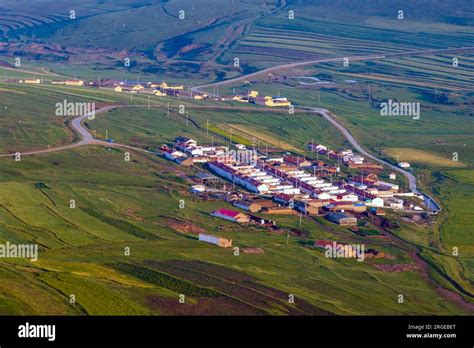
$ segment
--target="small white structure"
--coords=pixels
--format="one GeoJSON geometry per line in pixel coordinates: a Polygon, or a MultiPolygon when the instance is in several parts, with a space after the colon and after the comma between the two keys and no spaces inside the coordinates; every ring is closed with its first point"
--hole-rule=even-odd
{"type": "Polygon", "coordinates": [[[202,149],[198,148],[190,147],[188,149],[187,147],[185,151],[189,154],[194,157],[198,156],[202,156],[203,154],[203,153],[202,149]]]}
{"type": "Polygon", "coordinates": [[[203,185],[193,185],[191,188],[191,192],[196,193],[202,193],[206,191],[206,187],[203,185]]]}
{"type": "Polygon", "coordinates": [[[410,168],[410,163],[406,162],[399,162],[398,165],[400,168],[410,168]]]}
{"type": "Polygon", "coordinates": [[[178,162],[181,160],[182,160],[186,159],[186,155],[184,153],[177,151],[169,150],[164,153],[164,155],[167,159],[178,162]]]}
{"type": "Polygon", "coordinates": [[[235,148],[238,150],[245,150],[246,148],[247,147],[243,144],[235,144],[235,148]]]}
{"type": "Polygon", "coordinates": [[[199,241],[200,241],[212,244],[225,248],[232,247],[232,240],[230,239],[220,237],[212,235],[208,235],[204,234],[200,233],[202,234],[199,234],[199,241]]]}
{"type": "Polygon", "coordinates": [[[365,202],[366,206],[371,207],[382,207],[384,206],[384,202],[382,198],[378,198],[378,197],[365,202]]]}
{"type": "Polygon", "coordinates": [[[327,200],[331,198],[331,196],[327,193],[321,193],[317,195],[317,199],[322,200],[327,200]]]}
{"type": "Polygon", "coordinates": [[[392,171],[389,175],[389,179],[392,180],[396,180],[396,174],[393,172],[392,171]]]}
{"type": "Polygon", "coordinates": [[[404,201],[400,199],[392,197],[392,198],[387,199],[385,202],[386,206],[391,208],[394,209],[398,209],[402,210],[404,201]]]}

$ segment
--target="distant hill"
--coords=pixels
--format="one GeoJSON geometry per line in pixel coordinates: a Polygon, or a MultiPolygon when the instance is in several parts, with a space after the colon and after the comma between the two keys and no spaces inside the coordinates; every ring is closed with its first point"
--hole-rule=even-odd
{"type": "Polygon", "coordinates": [[[370,16],[393,17],[399,9],[404,10],[405,18],[415,20],[429,20],[459,25],[474,25],[474,1],[470,0],[402,0],[372,0],[368,1],[346,0],[289,0],[289,5],[317,6],[321,8],[332,9],[331,13],[334,13],[340,16],[349,14],[353,16],[359,16],[363,17],[370,16]]]}

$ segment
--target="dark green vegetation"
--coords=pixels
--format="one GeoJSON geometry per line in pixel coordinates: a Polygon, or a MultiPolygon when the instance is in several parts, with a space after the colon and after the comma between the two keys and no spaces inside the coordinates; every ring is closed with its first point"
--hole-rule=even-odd
{"type": "MultiPolygon", "coordinates": [[[[415,271],[389,272],[383,269],[385,263],[413,267],[413,262],[403,249],[381,240],[361,236],[319,218],[304,218],[300,227],[298,217],[274,216],[280,226],[291,232],[288,247],[285,234],[272,233],[261,228],[232,224],[208,216],[211,211],[227,205],[220,201],[202,201],[189,194],[186,176],[195,173],[193,169],[178,166],[155,156],[132,153],[132,161],[125,162],[122,150],[94,147],[86,147],[55,153],[26,157],[19,163],[8,157],[0,160],[2,179],[0,186],[0,237],[2,242],[38,243],[40,247],[39,261],[7,259],[1,261],[2,314],[231,314],[320,314],[458,313],[462,310],[440,298],[432,287],[415,271]],[[309,248],[316,239],[329,239],[358,243],[387,252],[393,259],[368,260],[364,262],[327,259],[322,251],[309,248]],[[235,247],[262,247],[264,254],[241,254],[235,257],[232,249],[223,249],[199,242],[196,235],[187,231],[183,226],[192,226],[233,239],[235,247]],[[398,293],[406,294],[406,303],[402,306],[396,302],[398,293]],[[287,302],[289,293],[297,297],[294,305],[287,302]],[[186,294],[186,304],[179,303],[179,294],[186,294]],[[70,294],[76,295],[76,305],[69,304],[70,294]],[[70,199],[75,199],[76,209],[70,209],[70,199]],[[185,209],[178,208],[181,198],[185,203],[185,209]],[[369,291],[372,301],[363,301],[369,291]]],[[[118,109],[98,117],[89,125],[109,128],[114,137],[121,133],[117,128],[136,132],[135,138],[124,137],[119,140],[137,145],[152,144],[154,135],[139,131],[141,124],[164,132],[156,138],[156,145],[168,141],[184,131],[202,141],[209,140],[205,130],[195,126],[207,116],[212,124],[227,124],[230,119],[251,129],[259,125],[259,118],[250,119],[248,115],[213,110],[193,112],[188,121],[172,113],[168,122],[166,114],[143,108],[118,109]],[[129,109],[135,110],[132,116],[126,116],[129,109]]],[[[423,228],[403,221],[400,230],[423,239],[425,235],[423,228]]],[[[91,90],[97,99],[105,101],[123,97],[108,92],[91,90]]],[[[45,88],[17,87],[30,97],[36,93],[45,93],[45,88]]],[[[272,119],[275,129],[287,122],[282,115],[274,114],[272,119]]],[[[308,127],[327,127],[321,119],[315,117],[308,127]]],[[[290,145],[299,146],[302,142],[287,138],[290,145]]],[[[56,116],[46,113],[45,120],[54,120],[56,116]]],[[[367,230],[378,229],[368,221],[367,230]]],[[[216,141],[227,142],[216,135],[216,141]]],[[[268,135],[272,135],[272,128],[267,128],[268,135]]],[[[55,91],[62,98],[61,89],[55,91]]],[[[271,117],[262,113],[262,118],[271,117]]]]}
{"type": "MultiPolygon", "coordinates": [[[[313,76],[325,81],[330,81],[333,85],[300,85],[297,80],[289,78],[276,82],[255,81],[250,85],[236,86],[237,91],[255,89],[266,95],[274,95],[277,91],[299,105],[319,106],[331,110],[361,143],[372,152],[394,163],[407,157],[419,179],[418,186],[435,197],[444,209],[429,225],[424,226],[428,233],[423,236],[417,233],[408,233],[404,228],[395,232],[404,239],[418,245],[422,250],[421,254],[437,269],[435,278],[448,277],[442,284],[455,283],[462,288],[467,299],[471,299],[474,292],[472,273],[473,242],[470,228],[473,218],[471,207],[473,200],[472,176],[474,163],[473,80],[474,73],[473,56],[469,54],[457,55],[460,63],[458,68],[452,67],[452,57],[445,55],[398,59],[388,59],[372,62],[352,62],[348,69],[338,64],[322,64],[295,72],[293,76],[313,76]],[[407,116],[399,117],[384,117],[380,115],[380,104],[389,99],[407,102],[419,102],[421,114],[419,121],[407,116]],[[416,150],[416,156],[410,156],[411,150],[416,150]],[[459,162],[453,161],[456,155],[459,162]],[[452,255],[458,251],[457,256],[452,255]]],[[[222,93],[230,92],[233,86],[222,88],[222,93]]],[[[319,136],[315,141],[324,143],[323,137],[319,136]]]]}
{"type": "MultiPolygon", "coordinates": [[[[209,212],[228,205],[220,201],[202,201],[188,193],[188,177],[196,172],[154,156],[132,152],[132,160],[125,163],[123,150],[89,147],[25,158],[19,163],[8,157],[0,158],[0,241],[40,244],[39,262],[9,259],[0,261],[0,314],[8,314],[360,314],[464,314],[469,312],[442,295],[438,287],[444,287],[472,302],[474,273],[472,232],[474,187],[473,170],[473,53],[464,51],[418,56],[391,56],[381,60],[351,61],[348,68],[337,62],[277,72],[242,85],[221,87],[221,95],[257,89],[261,95],[285,95],[298,105],[319,106],[330,109],[367,149],[394,162],[398,159],[383,153],[387,149],[416,149],[449,160],[455,151],[464,167],[439,166],[425,161],[412,163],[424,191],[432,193],[444,208],[440,215],[417,223],[410,217],[391,214],[383,222],[367,219],[358,234],[320,219],[280,216],[273,217],[284,230],[281,235],[259,228],[228,223],[209,217],[209,212]],[[361,243],[391,255],[388,259],[336,260],[325,258],[323,251],[310,248],[317,239],[331,239],[351,243],[361,243]],[[235,256],[232,251],[199,242],[189,226],[233,239],[235,247],[261,247],[265,253],[235,256]],[[421,102],[421,119],[380,117],[380,103],[388,99],[421,102]],[[301,85],[296,77],[312,76],[335,85],[301,85]],[[405,304],[397,304],[398,293],[405,296],[405,304]],[[296,296],[295,304],[287,303],[289,293],[296,296]],[[459,67],[452,67],[452,57],[459,57],[459,67]],[[186,295],[186,304],[178,303],[180,293],[186,295]],[[69,304],[70,294],[76,295],[76,305],[69,304]],[[404,242],[381,237],[393,234],[404,242]],[[75,199],[77,207],[70,209],[70,199],[75,199]],[[287,246],[285,232],[291,231],[287,246]],[[186,208],[178,208],[182,198],[186,208]]],[[[24,1],[8,2],[8,10],[0,9],[1,60],[12,64],[15,56],[21,56],[24,70],[4,70],[3,78],[44,77],[45,81],[64,78],[53,73],[87,79],[172,80],[190,85],[226,78],[291,61],[370,54],[395,54],[422,49],[441,49],[472,45],[472,18],[462,3],[447,7],[441,2],[395,3],[385,7],[378,1],[351,6],[345,1],[323,1],[310,5],[305,1],[254,2],[193,1],[125,1],[77,2],[60,3],[44,1],[26,6],[24,1]],[[395,19],[400,6],[406,11],[404,21],[395,19]],[[76,9],[77,20],[67,19],[70,10],[76,9]],[[131,57],[131,68],[123,67],[123,58],[131,57]],[[185,21],[175,18],[182,8],[185,12],[185,21]],[[231,66],[235,57],[240,58],[240,68],[231,66]],[[295,20],[288,20],[289,9],[295,10],[295,20]]],[[[64,101],[96,101],[99,105],[132,103],[134,107],[117,109],[86,123],[103,140],[106,131],[115,141],[153,150],[182,134],[202,142],[256,144],[262,149],[280,148],[303,153],[305,144],[312,140],[337,148],[348,144],[320,116],[271,112],[260,107],[243,111],[247,104],[153,98],[147,110],[148,96],[115,93],[108,90],[51,86],[25,86],[3,83],[0,87],[0,153],[5,153],[56,146],[78,140],[68,127],[69,120],[54,116],[54,103],[64,101]],[[187,106],[188,116],[177,113],[179,103],[187,106]]]]}
{"type": "Polygon", "coordinates": [[[0,8],[0,35],[6,43],[0,50],[10,64],[15,56],[24,58],[24,64],[38,66],[39,59],[57,72],[70,76],[131,78],[156,76],[178,78],[223,79],[281,63],[302,60],[379,53],[401,53],[409,50],[453,48],[472,45],[472,14],[466,2],[461,1],[448,5],[440,1],[435,3],[418,0],[409,3],[392,1],[374,1],[371,6],[355,5],[353,1],[285,1],[201,0],[197,2],[180,0],[158,1],[70,1],[66,4],[58,4],[54,1],[29,2],[25,7],[25,0],[14,2],[3,0],[6,5],[0,8]],[[404,20],[397,20],[397,12],[401,8],[404,12],[404,20]],[[125,57],[132,59],[130,67],[123,66],[125,57]],[[240,67],[233,67],[234,58],[240,58],[240,67]],[[70,19],[70,10],[75,11],[75,19],[70,19]],[[289,11],[294,11],[294,19],[289,20],[289,11]]]}
{"type": "MultiPolygon", "coordinates": [[[[144,314],[241,313],[246,314],[303,312],[308,314],[323,313],[322,309],[337,313],[454,313],[458,311],[440,300],[415,272],[389,273],[378,270],[368,263],[359,263],[354,260],[327,260],[322,253],[299,245],[300,237],[292,236],[287,247],[285,235],[275,235],[260,229],[251,229],[209,218],[208,213],[224,203],[205,202],[193,198],[186,193],[186,186],[173,184],[173,176],[177,168],[164,161],[152,158],[124,164],[122,153],[96,148],[85,149],[26,159],[14,167],[18,174],[13,177],[4,174],[13,167],[9,160],[2,160],[1,169],[4,179],[0,186],[2,206],[1,239],[13,242],[38,242],[41,246],[38,262],[9,260],[2,263],[2,270],[14,275],[2,277],[4,314],[35,313],[144,314]],[[242,277],[253,276],[253,287],[265,285],[268,292],[279,290],[277,299],[261,298],[260,289],[248,290],[246,285],[236,281],[208,282],[203,275],[198,278],[193,273],[161,268],[159,273],[146,270],[139,264],[149,260],[200,260],[220,266],[224,275],[231,269],[242,277]],[[233,252],[198,242],[195,235],[175,231],[169,221],[177,218],[201,227],[210,232],[233,238],[237,247],[256,246],[265,249],[265,254],[233,256],[233,252]],[[144,230],[161,238],[153,240],[130,234],[128,230],[132,224],[137,231],[144,230]],[[406,293],[412,300],[402,307],[396,303],[396,294],[400,292],[406,293]],[[39,192],[34,185],[40,178],[46,182],[48,198],[39,192]],[[295,308],[284,304],[285,294],[294,293],[297,299],[295,308]],[[82,208],[93,209],[113,218],[106,220],[87,213],[82,208]],[[34,297],[23,297],[15,292],[21,287],[35,293],[34,297]],[[363,305],[363,294],[370,289],[374,301],[363,305]],[[179,304],[177,296],[184,293],[190,306],[179,304]],[[69,294],[76,294],[77,306],[68,306],[69,294]],[[68,201],[76,198],[78,207],[70,210],[68,201]],[[179,199],[185,199],[186,209],[178,209],[179,199]],[[124,256],[125,247],[130,247],[130,256],[124,256]],[[12,288],[12,276],[18,285],[12,288]],[[248,304],[235,303],[235,299],[248,304]],[[297,309],[304,304],[306,309],[297,309]],[[225,307],[218,305],[222,301],[225,307]]],[[[351,233],[320,220],[317,224],[309,219],[300,227],[308,232],[308,239],[327,238],[334,233],[343,240],[352,239],[351,233]]],[[[394,248],[375,241],[365,241],[396,256],[396,263],[411,262],[394,248]]],[[[278,221],[283,227],[298,228],[297,218],[278,217],[278,221]]],[[[203,274],[213,275],[212,268],[204,267],[203,274]]]]}

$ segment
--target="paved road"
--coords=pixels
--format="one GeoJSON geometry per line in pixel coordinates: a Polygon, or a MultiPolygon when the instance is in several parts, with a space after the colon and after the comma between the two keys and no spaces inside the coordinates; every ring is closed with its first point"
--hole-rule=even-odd
{"type": "MultiPolygon", "coordinates": [[[[25,156],[50,153],[62,151],[88,145],[98,145],[110,147],[118,147],[153,154],[153,152],[143,149],[118,143],[111,143],[93,138],[93,136],[82,123],[92,115],[86,114],[75,118],[71,122],[71,128],[77,132],[80,137],[80,141],[72,144],[48,148],[49,149],[34,150],[30,151],[20,152],[21,156],[25,156]]],[[[130,107],[130,105],[111,105],[99,109],[95,111],[95,115],[113,110],[114,109],[124,107],[130,107]]],[[[14,157],[16,153],[8,153],[6,154],[0,154],[0,157],[14,157]]],[[[133,105],[132,107],[138,106],[140,107],[143,105],[133,105]]]]}
{"type": "MultiPolygon", "coordinates": [[[[364,60],[372,60],[383,59],[389,57],[396,57],[422,55],[428,55],[451,52],[474,51],[474,47],[457,48],[434,50],[423,50],[384,54],[378,55],[356,56],[313,60],[284,64],[269,68],[256,72],[231,79],[214,83],[193,87],[192,90],[198,92],[202,88],[212,88],[234,83],[244,80],[247,80],[260,75],[296,67],[321,63],[341,61],[347,58],[351,61],[364,60]]],[[[361,146],[347,129],[338,121],[336,116],[326,109],[311,107],[301,107],[301,108],[321,115],[339,130],[357,151],[365,156],[390,168],[395,171],[399,172],[407,178],[410,190],[416,194],[423,195],[427,207],[434,213],[440,212],[441,208],[437,202],[428,195],[421,192],[417,187],[417,179],[412,173],[390,163],[371,154],[361,146]]]]}
{"type": "Polygon", "coordinates": [[[338,129],[357,151],[365,156],[390,168],[403,174],[408,180],[410,190],[415,193],[420,193],[416,186],[416,177],[412,173],[390,163],[371,154],[360,145],[352,135],[349,130],[336,120],[337,117],[330,112],[329,110],[320,108],[308,107],[302,107],[302,109],[310,111],[321,115],[328,121],[338,129]]]}
{"type": "Polygon", "coordinates": [[[191,89],[198,92],[200,88],[212,88],[238,82],[243,80],[247,80],[260,75],[292,68],[328,62],[335,62],[342,61],[347,58],[351,61],[378,60],[391,57],[392,58],[407,56],[428,55],[452,52],[461,52],[474,50],[474,47],[463,47],[461,48],[456,48],[432,50],[426,50],[408,51],[396,53],[391,53],[374,55],[356,56],[351,56],[332,58],[320,59],[304,61],[299,61],[297,62],[284,64],[272,67],[252,73],[227,80],[208,84],[194,87],[191,89]]]}

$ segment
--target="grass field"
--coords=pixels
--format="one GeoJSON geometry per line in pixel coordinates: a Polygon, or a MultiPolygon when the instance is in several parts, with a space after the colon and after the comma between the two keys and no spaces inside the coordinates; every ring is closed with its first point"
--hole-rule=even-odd
{"type": "Polygon", "coordinates": [[[435,154],[420,150],[407,148],[388,148],[381,151],[390,156],[398,161],[405,161],[424,164],[427,164],[434,167],[462,167],[465,165],[461,162],[457,161],[453,161],[453,159],[445,158],[435,154]]]}
{"type": "MultiPolygon", "coordinates": [[[[259,315],[398,314],[443,315],[469,314],[440,294],[440,287],[454,291],[470,302],[474,296],[474,239],[470,230],[474,217],[470,208],[474,203],[474,140],[473,105],[474,57],[472,52],[419,56],[387,57],[383,60],[351,61],[348,68],[337,62],[294,69],[240,85],[220,88],[222,96],[257,89],[261,95],[283,95],[296,105],[328,107],[366,149],[391,161],[408,160],[419,177],[418,186],[438,199],[444,210],[420,224],[402,213],[388,212],[385,222],[397,221],[401,226],[382,228],[366,216],[359,234],[318,217],[270,216],[282,229],[281,234],[252,225],[244,226],[209,217],[213,210],[232,207],[223,201],[201,200],[189,193],[189,177],[197,173],[195,168],[179,166],[156,156],[131,151],[131,162],[126,162],[122,149],[90,146],[24,158],[18,163],[7,157],[0,158],[0,242],[39,244],[39,260],[0,259],[0,314],[85,315],[259,315]],[[386,252],[391,258],[365,260],[331,259],[310,245],[320,238],[360,244],[386,252]],[[232,239],[235,247],[262,247],[263,254],[239,253],[199,242],[197,234],[178,228],[180,224],[232,239]],[[380,103],[389,99],[421,103],[421,119],[380,116],[380,103]],[[301,85],[301,76],[317,78],[328,84],[301,85]],[[289,294],[297,296],[294,304],[287,303],[289,294]],[[405,296],[405,304],[397,303],[399,293],[405,296]],[[460,162],[450,161],[455,151],[460,162]],[[393,234],[401,240],[381,238],[393,234]],[[423,259],[429,271],[419,268],[423,259]],[[454,54],[460,65],[452,65],[454,54]],[[179,303],[180,295],[185,295],[185,303],[179,303]]],[[[333,149],[349,146],[337,130],[315,114],[274,112],[259,106],[243,111],[241,103],[151,97],[141,94],[132,95],[104,89],[52,86],[49,81],[66,77],[126,79],[130,81],[165,81],[191,86],[297,60],[376,54],[397,54],[413,50],[470,47],[474,33],[465,9],[444,10],[442,21],[431,10],[406,3],[406,21],[395,20],[396,10],[378,1],[346,8],[337,2],[322,0],[310,7],[302,1],[282,2],[233,1],[225,4],[216,0],[194,2],[177,0],[155,3],[139,1],[102,1],[93,6],[75,0],[58,4],[47,0],[24,6],[24,2],[8,2],[9,10],[0,9],[1,60],[11,64],[17,55],[22,56],[22,70],[3,69],[1,80],[40,76],[47,83],[36,86],[0,82],[0,154],[58,146],[77,141],[77,135],[69,129],[70,118],[55,117],[55,103],[64,101],[130,105],[97,116],[85,125],[100,139],[110,138],[117,142],[153,150],[180,135],[192,137],[200,143],[257,145],[260,150],[275,148],[304,154],[307,142],[322,143],[333,149]],[[72,6],[79,16],[73,22],[67,17],[72,6]],[[132,67],[124,68],[123,58],[131,57],[132,67]],[[295,9],[295,20],[288,20],[288,8],[295,9]],[[185,11],[185,20],[177,18],[181,9],[185,11]],[[177,112],[182,104],[188,113],[177,112]],[[239,57],[240,67],[232,64],[239,57]]]]}
{"type": "MultiPolygon", "coordinates": [[[[258,227],[245,227],[211,218],[208,214],[226,203],[199,200],[189,194],[183,175],[192,175],[192,170],[176,166],[157,157],[132,154],[132,161],[124,163],[122,150],[88,147],[35,157],[28,157],[17,163],[5,158],[0,160],[2,179],[0,186],[0,240],[21,243],[37,243],[41,246],[37,263],[20,260],[2,260],[1,272],[13,272],[18,289],[38,293],[44,300],[39,303],[31,297],[17,296],[11,299],[16,290],[1,290],[2,314],[222,314],[229,313],[254,314],[328,314],[459,313],[460,309],[443,301],[415,271],[392,273],[378,269],[373,265],[384,260],[359,263],[354,260],[334,260],[325,258],[323,253],[305,246],[316,239],[331,238],[348,242],[362,242],[385,251],[394,256],[393,264],[411,264],[405,252],[383,242],[349,232],[322,219],[303,219],[300,227],[297,217],[274,216],[282,228],[304,230],[302,237],[292,234],[287,247],[285,235],[271,233],[258,227]],[[198,242],[196,235],[176,230],[169,224],[176,219],[191,223],[209,232],[232,238],[236,247],[262,247],[264,255],[243,254],[235,257],[232,252],[198,242]],[[396,302],[398,292],[406,294],[407,301],[402,307],[396,302]],[[296,305],[292,306],[286,300],[290,293],[297,297],[296,305]],[[186,304],[180,304],[177,297],[181,292],[186,295],[186,304]],[[76,200],[76,209],[70,209],[70,199],[76,200]],[[185,200],[185,209],[179,209],[179,199],[185,200]],[[368,290],[373,301],[363,301],[368,290]],[[76,303],[69,304],[70,295],[75,295],[76,303]],[[124,249],[130,247],[130,256],[125,256],[124,249]]],[[[204,142],[210,139],[205,127],[207,118],[213,124],[235,124],[244,129],[260,129],[273,138],[281,137],[278,128],[289,134],[284,139],[299,148],[314,136],[323,141],[337,138],[321,118],[301,114],[285,115],[260,112],[227,111],[191,109],[187,125],[184,117],[172,112],[169,119],[165,110],[149,110],[145,107],[120,109],[99,116],[89,124],[101,135],[106,128],[116,140],[136,145],[155,145],[172,140],[176,135],[185,134],[204,142]]],[[[124,97],[105,91],[90,91],[92,97],[107,101],[124,97]]],[[[52,93],[51,87],[23,88],[18,91],[28,90],[28,97],[35,93],[43,96],[52,93]]],[[[410,234],[423,235],[423,228],[411,226],[410,234]]],[[[79,90],[59,89],[55,93],[77,94],[79,90]]],[[[229,141],[215,134],[216,141],[229,141]]]]}

